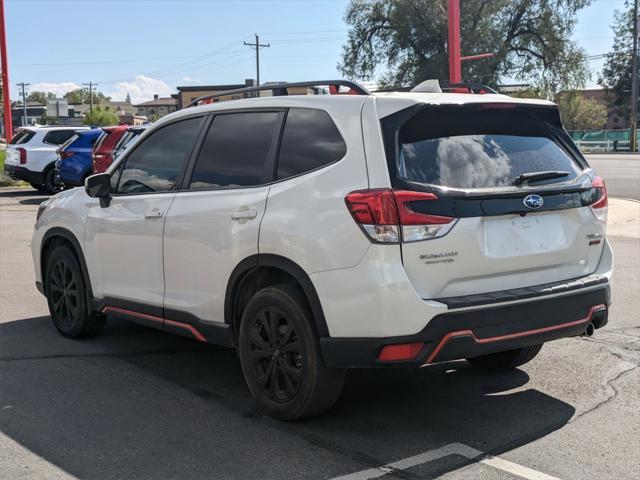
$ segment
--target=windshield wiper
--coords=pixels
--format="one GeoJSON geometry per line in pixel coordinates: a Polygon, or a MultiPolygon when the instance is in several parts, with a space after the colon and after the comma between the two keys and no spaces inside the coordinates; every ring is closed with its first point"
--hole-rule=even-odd
{"type": "Polygon", "coordinates": [[[570,172],[564,171],[541,171],[537,172],[532,172],[524,173],[520,175],[513,180],[512,185],[517,186],[534,181],[540,181],[545,180],[565,177],[571,174],[570,172]]]}

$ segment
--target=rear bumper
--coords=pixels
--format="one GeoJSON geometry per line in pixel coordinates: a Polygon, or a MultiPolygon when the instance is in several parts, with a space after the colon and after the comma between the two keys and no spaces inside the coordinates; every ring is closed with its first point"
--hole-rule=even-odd
{"type": "Polygon", "coordinates": [[[43,184],[44,181],[43,172],[37,172],[26,169],[28,168],[12,165],[4,164],[4,171],[5,175],[15,180],[24,181],[38,185],[43,184]]]}
{"type": "Polygon", "coordinates": [[[377,338],[321,338],[321,346],[324,360],[327,366],[342,367],[382,367],[391,365],[417,366],[451,360],[467,358],[534,345],[581,334],[591,321],[597,329],[607,324],[610,299],[610,286],[606,283],[593,288],[574,291],[566,294],[532,298],[526,301],[484,308],[467,308],[447,311],[434,317],[420,333],[408,336],[377,338]],[[380,362],[377,357],[384,345],[424,342],[424,346],[414,360],[401,362],[380,362]]]}

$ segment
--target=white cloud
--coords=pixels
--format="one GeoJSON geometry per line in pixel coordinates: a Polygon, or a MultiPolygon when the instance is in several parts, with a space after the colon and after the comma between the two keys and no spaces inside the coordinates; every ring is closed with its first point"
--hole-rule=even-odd
{"type": "Polygon", "coordinates": [[[125,82],[120,82],[115,84],[115,90],[111,91],[105,91],[105,95],[111,96],[114,101],[124,101],[128,93],[133,104],[139,103],[153,99],[153,95],[157,94],[161,97],[169,97],[173,91],[164,81],[141,75],[136,75],[133,81],[125,82]]]}
{"type": "Polygon", "coordinates": [[[194,77],[189,76],[185,76],[181,78],[181,81],[187,83],[197,83],[202,82],[202,79],[194,77]]]}
{"type": "Polygon", "coordinates": [[[40,91],[41,92],[50,92],[54,93],[57,97],[61,97],[68,92],[76,89],[83,88],[82,85],[72,82],[40,82],[31,84],[28,88],[28,92],[40,91]]]}

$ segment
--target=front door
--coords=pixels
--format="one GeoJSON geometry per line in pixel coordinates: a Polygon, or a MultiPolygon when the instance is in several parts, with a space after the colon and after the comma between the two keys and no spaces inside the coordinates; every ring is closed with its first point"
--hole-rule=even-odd
{"type": "Polygon", "coordinates": [[[175,197],[175,191],[180,185],[188,162],[203,124],[205,117],[197,117],[171,123],[151,133],[132,150],[112,174],[112,187],[114,192],[110,204],[103,208],[97,202],[89,207],[85,233],[85,247],[87,263],[95,297],[117,305],[132,304],[146,306],[145,311],[150,311],[161,317],[164,292],[163,241],[163,231],[166,214],[175,197]]]}

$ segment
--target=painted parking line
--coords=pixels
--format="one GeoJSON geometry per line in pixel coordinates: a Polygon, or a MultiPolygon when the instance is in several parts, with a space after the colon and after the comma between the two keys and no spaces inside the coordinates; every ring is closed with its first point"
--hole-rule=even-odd
{"type": "Polygon", "coordinates": [[[378,467],[364,470],[343,476],[337,477],[331,480],[367,480],[381,477],[394,472],[404,470],[451,455],[456,455],[463,456],[469,459],[478,459],[478,463],[486,465],[529,480],[560,480],[557,478],[535,470],[495,456],[488,455],[481,451],[464,444],[458,443],[451,443],[439,448],[410,457],[378,467]]]}

